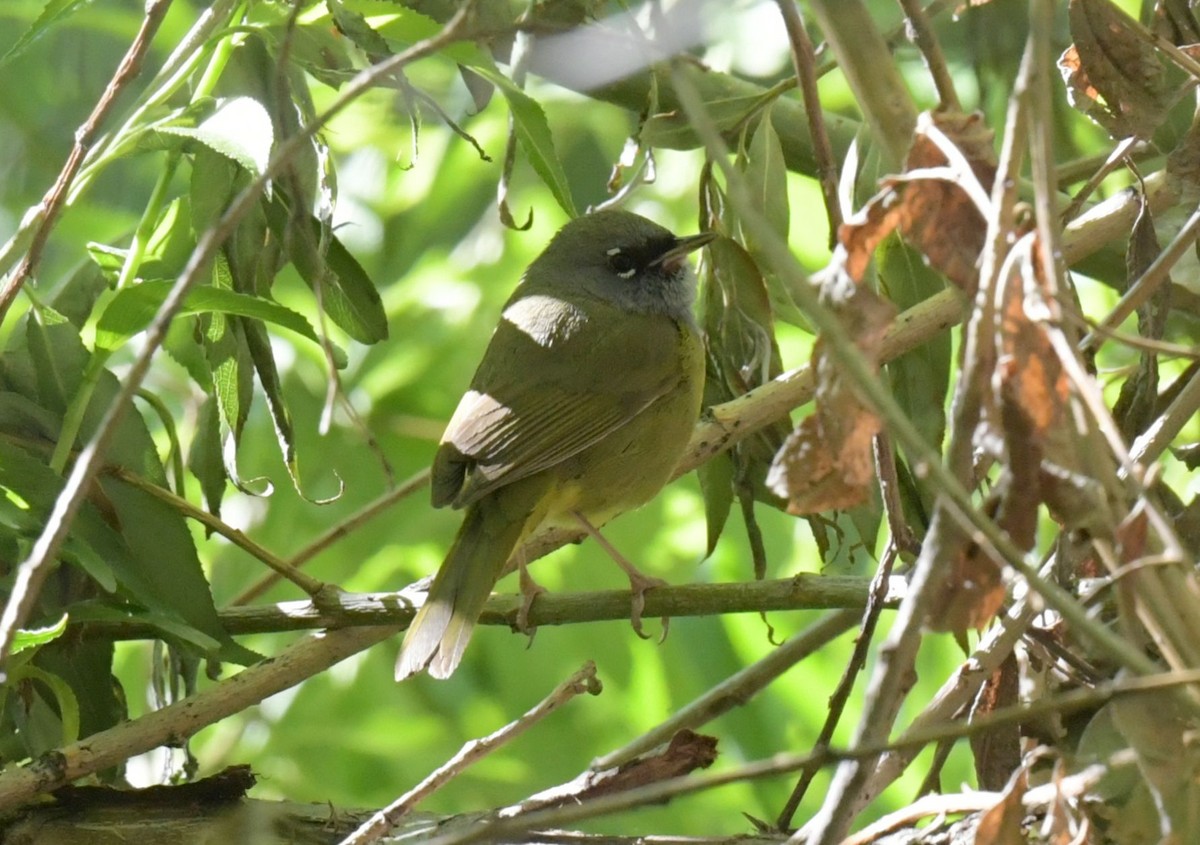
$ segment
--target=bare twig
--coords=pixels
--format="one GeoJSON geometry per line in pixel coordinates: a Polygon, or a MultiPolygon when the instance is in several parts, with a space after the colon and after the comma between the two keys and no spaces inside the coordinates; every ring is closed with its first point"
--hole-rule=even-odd
{"type": "Polygon", "coordinates": [[[594,663],[589,662],[558,686],[544,699],[518,719],[485,737],[468,742],[449,760],[411,790],[377,813],[342,841],[341,845],[367,845],[385,835],[416,806],[476,762],[510,742],[576,696],[585,692],[597,696],[601,690],[594,663]]]}
{"type": "Polygon", "coordinates": [[[75,133],[75,142],[65,164],[54,184],[33,212],[40,218],[25,256],[0,287],[0,324],[2,324],[17,294],[26,281],[35,271],[49,236],[63,208],[72,183],[101,124],[108,114],[117,98],[131,81],[138,76],[151,43],[170,5],[170,0],[151,0],[147,3],[144,19],[138,32],[96,105],[87,119],[75,133]]]}
{"type": "MultiPolygon", "coordinates": [[[[328,548],[392,506],[428,484],[431,472],[426,469],[415,474],[397,486],[389,490],[354,514],[329,529],[291,557],[285,562],[294,570],[298,570],[320,553],[328,548]]],[[[282,576],[277,573],[269,573],[248,587],[230,603],[235,606],[248,604],[281,580],[282,576]]]]}
{"type": "Polygon", "coordinates": [[[1093,688],[1079,688],[1062,694],[998,709],[969,724],[957,723],[935,725],[926,730],[912,733],[896,743],[887,742],[845,750],[816,749],[807,754],[781,754],[721,772],[676,778],[625,792],[572,805],[557,807],[450,833],[427,840],[428,845],[465,845],[483,840],[498,841],[532,830],[595,818],[638,807],[661,803],[680,796],[697,793],[729,784],[785,774],[813,764],[823,765],[840,760],[875,758],[886,751],[919,748],[932,742],[967,737],[1052,713],[1065,714],[1099,706],[1115,697],[1177,687],[1200,682],[1200,669],[1125,678],[1093,688]]]}
{"type": "MultiPolygon", "coordinates": [[[[803,574],[791,578],[718,584],[690,584],[662,586],[646,593],[646,613],[681,617],[778,611],[849,608],[854,613],[868,604],[870,584],[863,577],[803,574]]],[[[415,613],[421,593],[412,585],[398,592],[358,594],[342,593],[322,598],[319,604],[305,599],[265,606],[233,607],[220,611],[219,617],[229,634],[240,635],[362,626],[407,625],[415,613]]],[[[529,612],[529,622],[537,627],[600,621],[629,619],[629,591],[625,589],[573,593],[559,592],[542,594],[529,612]]],[[[109,640],[147,639],[161,636],[161,629],[140,620],[98,621],[71,623],[68,629],[82,637],[109,640]]],[[[514,627],[523,600],[519,594],[497,594],[489,598],[478,624],[514,627]]],[[[902,578],[888,581],[887,605],[894,606],[905,592],[902,578]]]]}
{"type": "Polygon", "coordinates": [[[396,633],[396,626],[350,629],[308,636],[282,650],[275,658],[255,665],[211,687],[134,720],[121,723],[51,752],[25,765],[0,773],[0,813],[28,803],[40,794],[117,765],[127,759],[160,746],[178,743],[205,727],[241,711],[320,672],[396,633]]]}
{"type": "MultiPolygon", "coordinates": [[[[844,711],[856,679],[864,667],[880,616],[886,606],[893,566],[898,554],[898,548],[893,541],[889,546],[873,579],[868,604],[863,615],[858,636],[850,660],[830,698],[826,719],[814,744],[816,748],[827,747],[844,711]]],[[[793,817],[819,767],[811,766],[803,769],[797,783],[776,820],[776,829],[783,831],[791,827],[793,817]]]]}
{"type": "Polygon", "coordinates": [[[836,241],[838,230],[842,222],[841,209],[838,199],[838,182],[837,165],[825,125],[824,114],[821,108],[815,65],[814,49],[794,0],[777,0],[790,41],[793,64],[801,90],[813,146],[817,179],[821,189],[829,224],[831,248],[836,241]]]}
{"type": "MultiPolygon", "coordinates": [[[[981,686],[1011,652],[1038,612],[1030,602],[1020,602],[983,637],[971,655],[944,683],[902,735],[904,740],[919,732],[948,722],[972,700],[981,686]]],[[[882,755],[866,783],[853,797],[856,814],[869,804],[911,764],[920,750],[920,746],[911,745],[888,751],[882,755]]]]}
{"type": "MultiPolygon", "coordinates": [[[[628,744],[593,761],[588,769],[595,771],[616,767],[667,742],[680,730],[697,728],[737,706],[743,705],[783,673],[852,627],[859,617],[855,610],[842,610],[828,615],[793,637],[762,659],[731,676],[686,705],[662,723],[628,744]]],[[[897,583],[890,583],[885,586],[894,601],[897,583]]]]}
{"type": "Polygon", "coordinates": [[[922,54],[937,91],[941,110],[961,111],[961,106],[939,42],[933,32],[928,15],[918,0],[899,0],[914,42],[922,54]]]}
{"type": "Polygon", "coordinates": [[[1168,407],[1133,443],[1130,450],[1131,459],[1136,463],[1144,465],[1157,459],[1189,422],[1193,421],[1200,410],[1200,371],[1197,371],[1177,394],[1168,407]]]}
{"type": "MultiPolygon", "coordinates": [[[[1162,284],[1168,280],[1170,271],[1191,249],[1200,234],[1200,211],[1196,211],[1189,218],[1170,243],[1155,259],[1151,265],[1127,290],[1109,314],[1100,322],[1098,329],[1115,329],[1131,314],[1148,300],[1162,284]]],[[[1084,352],[1096,349],[1104,338],[1103,334],[1098,330],[1091,332],[1080,341],[1079,348],[1084,352]]]]}

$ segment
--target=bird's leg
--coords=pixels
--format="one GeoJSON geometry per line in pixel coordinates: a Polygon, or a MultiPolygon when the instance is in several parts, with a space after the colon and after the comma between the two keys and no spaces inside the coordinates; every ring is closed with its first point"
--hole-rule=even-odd
{"type": "Polygon", "coordinates": [[[530,644],[536,632],[536,626],[529,625],[529,614],[534,601],[538,595],[548,591],[535,581],[528,571],[524,549],[520,549],[517,553],[517,563],[519,574],[519,581],[522,603],[518,611],[516,623],[518,630],[530,637],[530,644]]]}
{"type": "MultiPolygon", "coordinates": [[[[644,574],[619,552],[584,515],[577,511],[572,511],[572,515],[576,518],[583,528],[623,570],[629,579],[632,595],[631,624],[636,634],[643,639],[649,639],[649,635],[645,633],[642,627],[642,613],[644,609],[646,592],[654,587],[665,586],[669,583],[662,579],[644,574]]],[[[662,629],[661,642],[666,639],[669,629],[669,617],[661,617],[662,629]]]]}

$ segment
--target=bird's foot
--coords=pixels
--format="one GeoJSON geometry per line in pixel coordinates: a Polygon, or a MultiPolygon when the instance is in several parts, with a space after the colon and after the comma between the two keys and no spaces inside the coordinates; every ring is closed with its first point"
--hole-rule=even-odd
{"type": "MultiPolygon", "coordinates": [[[[669,584],[665,580],[644,574],[617,550],[584,515],[577,511],[572,513],[587,532],[606,552],[625,573],[629,580],[632,595],[630,622],[637,636],[643,639],[649,639],[650,635],[645,632],[642,626],[642,615],[645,605],[645,594],[648,590],[669,584]]],[[[662,631],[658,642],[664,642],[669,632],[669,617],[661,617],[662,631]]]]}
{"type": "MultiPolygon", "coordinates": [[[[632,597],[630,622],[637,636],[643,639],[650,639],[650,635],[645,632],[642,626],[642,616],[645,606],[645,595],[647,591],[659,586],[667,586],[668,582],[663,579],[643,574],[627,561],[622,566],[629,578],[632,597]]],[[[664,615],[661,619],[662,630],[659,640],[660,645],[666,638],[669,631],[670,618],[664,615]]]]}
{"type": "Polygon", "coordinates": [[[548,592],[545,588],[536,582],[529,573],[527,567],[524,562],[519,562],[519,576],[520,592],[522,596],[522,603],[517,614],[516,625],[518,630],[528,636],[531,644],[536,631],[536,626],[530,624],[529,616],[532,606],[538,595],[548,592]]]}

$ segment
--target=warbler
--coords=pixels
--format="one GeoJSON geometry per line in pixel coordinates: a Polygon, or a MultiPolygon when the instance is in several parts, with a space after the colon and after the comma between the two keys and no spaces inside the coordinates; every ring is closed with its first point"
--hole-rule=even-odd
{"type": "MultiPolygon", "coordinates": [[[[435,678],[448,678],[459,664],[485,602],[513,553],[541,532],[556,528],[599,528],[617,514],[647,503],[670,479],[699,415],[704,377],[704,348],[692,311],[696,284],[687,255],[714,239],[710,232],[681,238],[648,219],[626,211],[605,210],[567,222],[529,267],[505,307],[482,359],[441,440],[432,466],[432,504],[465,510],[460,529],[404,639],[396,668],[397,681],[426,669],[435,678]]],[[[635,599],[658,582],[627,566],[635,599]]]]}

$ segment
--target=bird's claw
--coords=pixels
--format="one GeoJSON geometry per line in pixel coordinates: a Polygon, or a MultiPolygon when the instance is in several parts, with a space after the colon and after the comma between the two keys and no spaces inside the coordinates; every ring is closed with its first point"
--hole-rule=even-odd
{"type": "MultiPolygon", "coordinates": [[[[669,583],[663,579],[637,574],[629,573],[631,592],[631,614],[630,621],[635,634],[642,639],[650,639],[651,635],[645,632],[642,625],[642,616],[645,605],[645,595],[648,590],[661,586],[665,586],[669,583]]],[[[662,633],[659,639],[660,644],[665,640],[669,630],[669,617],[661,616],[662,633]]]]}
{"type": "Polygon", "coordinates": [[[522,565],[519,568],[519,576],[520,592],[522,596],[522,602],[517,614],[516,627],[522,633],[528,636],[531,644],[537,628],[529,623],[529,615],[536,597],[548,591],[534,580],[529,574],[526,566],[522,565]]]}

